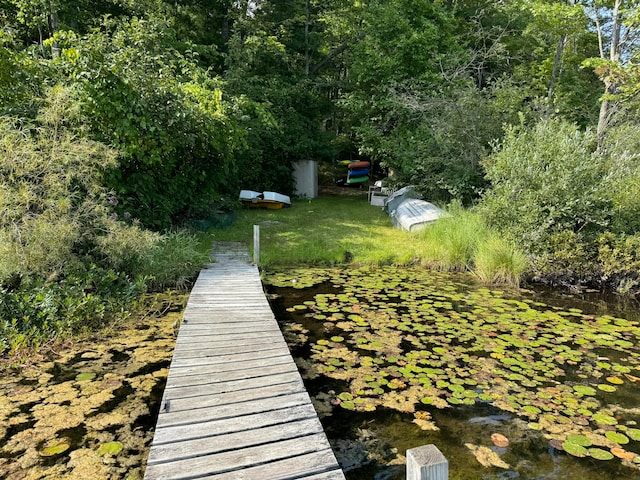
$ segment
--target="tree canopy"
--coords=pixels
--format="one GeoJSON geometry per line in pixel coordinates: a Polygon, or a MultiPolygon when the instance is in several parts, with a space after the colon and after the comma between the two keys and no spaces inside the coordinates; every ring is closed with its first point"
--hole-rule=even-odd
{"type": "MultiPolygon", "coordinates": [[[[100,185],[119,199],[112,212],[121,217],[126,213],[152,229],[163,230],[225,207],[241,188],[292,193],[292,162],[310,158],[331,164],[346,157],[370,160],[398,184],[413,184],[432,201],[527,208],[533,199],[522,195],[519,206],[508,204],[507,194],[536,161],[551,181],[572,177],[565,171],[556,176],[548,174],[555,168],[633,172],[638,147],[620,132],[637,132],[640,85],[638,0],[519,0],[504,3],[484,0],[429,1],[425,0],[240,0],[116,0],[84,1],[1,0],[0,9],[0,114],[13,122],[29,123],[39,117],[51,87],[68,89],[70,101],[78,111],[84,139],[102,144],[115,153],[114,164],[102,164],[100,185]],[[562,135],[581,135],[581,154],[570,164],[561,162],[564,152],[542,164],[542,157],[524,154],[532,143],[546,149],[540,134],[556,122],[562,135]],[[501,159],[513,150],[517,164],[507,166],[501,159]],[[520,179],[505,177],[505,168],[520,179]]],[[[634,175],[615,180],[626,189],[596,208],[620,207],[599,228],[634,234],[634,175]]],[[[566,194],[588,196],[581,176],[566,194]]],[[[537,226],[520,224],[529,236],[550,219],[530,218],[537,226]]],[[[584,225],[592,225],[593,212],[585,212],[584,225]]],[[[566,204],[557,204],[554,212],[565,212],[566,204]]]]}

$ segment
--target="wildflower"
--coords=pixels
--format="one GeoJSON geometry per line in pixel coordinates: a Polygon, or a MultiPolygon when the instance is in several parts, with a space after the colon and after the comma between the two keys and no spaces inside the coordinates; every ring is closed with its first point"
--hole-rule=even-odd
{"type": "Polygon", "coordinates": [[[124,212],[124,217],[125,219],[129,219],[131,218],[131,214],[128,212],[124,212]]]}
{"type": "Polygon", "coordinates": [[[113,205],[117,205],[119,203],[117,198],[114,196],[110,196],[108,199],[109,204],[113,205]]]}
{"type": "Polygon", "coordinates": [[[118,220],[118,218],[119,218],[117,213],[112,213],[110,217],[113,220],[118,220]]]}

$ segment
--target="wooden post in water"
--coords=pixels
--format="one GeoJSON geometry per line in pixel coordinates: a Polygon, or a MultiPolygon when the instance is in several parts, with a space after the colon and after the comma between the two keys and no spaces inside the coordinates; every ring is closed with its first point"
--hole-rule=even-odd
{"type": "Polygon", "coordinates": [[[260,253],[260,225],[253,225],[253,260],[255,265],[259,265],[260,253]]]}
{"type": "Polygon", "coordinates": [[[407,450],[406,459],[407,459],[406,470],[406,480],[448,480],[448,461],[435,445],[431,444],[407,450]]]}

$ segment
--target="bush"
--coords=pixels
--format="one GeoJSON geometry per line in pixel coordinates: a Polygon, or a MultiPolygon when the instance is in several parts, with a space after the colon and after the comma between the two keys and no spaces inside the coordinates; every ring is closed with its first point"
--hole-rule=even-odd
{"type": "Polygon", "coordinates": [[[128,225],[116,220],[111,220],[106,222],[104,229],[106,233],[96,239],[96,253],[106,267],[125,274],[129,276],[144,275],[153,259],[153,253],[163,238],[159,233],[149,231],[141,228],[136,224],[128,225]]]}
{"type": "Polygon", "coordinates": [[[102,326],[106,321],[126,316],[141,293],[146,289],[141,279],[132,282],[126,275],[109,270],[105,270],[94,265],[90,265],[84,270],[78,270],[68,276],[59,276],[51,275],[47,280],[35,279],[22,283],[18,289],[0,288],[0,353],[8,350],[10,353],[24,346],[38,346],[54,338],[102,326]]]}
{"type": "Polygon", "coordinates": [[[101,185],[103,169],[115,165],[115,152],[101,144],[84,138],[77,107],[68,89],[54,88],[36,121],[22,125],[4,117],[0,118],[0,294],[0,352],[27,344],[38,344],[58,335],[94,327],[126,315],[136,299],[146,289],[145,280],[154,289],[186,284],[206,260],[200,250],[197,238],[183,232],[162,235],[144,230],[134,220],[118,221],[113,208],[119,201],[101,185]]]}
{"type": "Polygon", "coordinates": [[[117,167],[108,169],[105,176],[109,186],[119,196],[119,205],[114,209],[118,214],[131,213],[146,227],[161,231],[179,222],[203,215],[211,203],[228,193],[236,193],[235,180],[234,151],[244,145],[244,133],[226,111],[229,105],[222,93],[223,83],[212,78],[198,66],[194,54],[176,51],[175,32],[159,21],[134,19],[127,21],[104,18],[102,27],[81,38],[70,32],[58,32],[55,38],[63,49],[58,61],[61,68],[77,81],[79,99],[93,138],[118,149],[119,161],[117,167]]]}
{"type": "Polygon", "coordinates": [[[595,135],[591,132],[580,132],[576,126],[557,119],[544,119],[532,128],[520,127],[507,127],[505,139],[483,163],[491,187],[483,197],[480,208],[490,223],[508,234],[529,253],[544,257],[549,253],[553,237],[560,232],[574,232],[586,241],[592,241],[612,223],[613,202],[610,196],[612,182],[606,159],[595,150],[595,135]]]}
{"type": "Polygon", "coordinates": [[[609,279],[631,278],[635,280],[640,279],[640,235],[615,235],[608,231],[599,238],[598,259],[602,267],[603,274],[609,279]]]}
{"type": "Polygon", "coordinates": [[[532,256],[533,264],[532,270],[535,275],[554,282],[577,284],[589,280],[597,280],[599,276],[599,270],[596,260],[596,250],[594,246],[594,240],[586,239],[581,234],[569,230],[549,232],[544,251],[532,256]]]}
{"type": "Polygon", "coordinates": [[[102,168],[115,164],[115,153],[104,145],[81,138],[77,128],[77,110],[75,105],[67,103],[69,91],[58,88],[52,90],[47,100],[48,105],[42,109],[35,124],[21,125],[4,117],[0,119],[0,255],[0,285],[11,277],[20,277],[26,280],[47,278],[50,274],[78,269],[85,261],[85,256],[90,254],[96,237],[102,234],[102,227],[110,215],[106,192],[100,185],[102,168]]]}
{"type": "Polygon", "coordinates": [[[167,288],[185,288],[189,282],[195,278],[204,264],[210,260],[210,254],[202,251],[199,238],[182,230],[163,235],[160,240],[151,251],[147,262],[140,271],[147,279],[149,289],[156,291],[167,288]]]}
{"type": "Polygon", "coordinates": [[[640,162],[640,125],[633,123],[624,123],[608,130],[602,150],[608,161],[612,179],[612,184],[610,192],[613,203],[613,212],[612,231],[616,233],[632,234],[640,230],[640,170],[637,166],[640,162]]]}

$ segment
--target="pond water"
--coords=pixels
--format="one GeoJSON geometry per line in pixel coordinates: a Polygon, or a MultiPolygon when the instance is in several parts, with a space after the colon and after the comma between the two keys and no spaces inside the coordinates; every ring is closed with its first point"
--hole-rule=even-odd
{"type": "Polygon", "coordinates": [[[449,460],[451,480],[556,479],[574,480],[640,479],[640,330],[638,305],[615,304],[596,293],[573,297],[559,293],[526,290],[509,292],[477,285],[470,276],[437,273],[418,268],[363,268],[355,269],[305,269],[265,274],[265,281],[274,308],[338,458],[349,479],[403,479],[406,449],[434,443],[449,460]]]}

